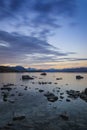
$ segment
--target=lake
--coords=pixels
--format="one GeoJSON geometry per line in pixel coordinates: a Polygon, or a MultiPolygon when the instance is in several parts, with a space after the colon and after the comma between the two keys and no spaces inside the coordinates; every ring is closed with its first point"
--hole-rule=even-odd
{"type": "Polygon", "coordinates": [[[67,90],[73,90],[81,92],[85,90],[86,87],[87,89],[87,74],[85,73],[47,73],[47,75],[46,76],[40,75],[42,73],[0,73],[0,124],[0,129],[2,130],[6,130],[7,128],[13,130],[64,130],[68,130],[66,129],[73,130],[87,130],[87,102],[79,97],[75,98],[70,98],[68,94],[67,95],[67,90]],[[59,98],[57,100],[53,102],[48,101],[47,97],[44,95],[49,92],[52,93],[59,98]],[[19,115],[24,115],[26,119],[20,120],[13,121],[13,117],[19,115]],[[22,80],[22,75],[28,75],[32,77],[33,75],[34,79],[35,80],[22,80]],[[12,89],[10,90],[3,90],[3,86],[9,84],[8,86],[12,89]],[[76,75],[80,75],[84,77],[84,78],[80,80],[76,80],[76,75]],[[63,118],[61,115],[67,115],[68,119],[63,118]],[[62,78],[61,80],[57,80],[56,78],[62,78]]]}

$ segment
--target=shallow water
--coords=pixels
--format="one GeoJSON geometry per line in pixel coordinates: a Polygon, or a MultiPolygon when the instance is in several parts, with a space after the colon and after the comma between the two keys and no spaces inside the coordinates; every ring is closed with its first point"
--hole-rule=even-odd
{"type": "Polygon", "coordinates": [[[75,99],[70,99],[70,103],[66,101],[67,97],[66,90],[70,90],[71,89],[73,90],[84,91],[85,88],[87,88],[87,74],[81,73],[83,74],[77,73],[79,74],[73,73],[49,73],[48,72],[46,76],[41,76],[40,73],[0,73],[0,88],[4,86],[2,85],[5,84],[12,83],[12,89],[9,93],[8,99],[7,101],[3,101],[2,91],[0,89],[0,127],[4,127],[7,123],[11,123],[15,125],[11,126],[12,128],[22,130],[28,129],[29,130],[68,130],[66,129],[73,130],[86,130],[87,128],[87,102],[86,102],[79,98],[75,99]],[[58,100],[54,102],[49,102],[45,96],[44,95],[47,91],[51,92],[58,96],[58,100]],[[13,121],[12,119],[14,115],[25,115],[26,117],[24,120],[20,121],[13,121]],[[34,80],[28,80],[24,81],[20,78],[25,74],[32,76],[36,76],[34,80]],[[60,113],[67,113],[69,117],[69,118],[68,122],[60,118],[60,113]],[[85,77],[84,78],[80,80],[76,80],[75,76],[77,75],[81,75],[85,77]],[[38,84],[38,82],[53,82],[50,84],[38,84]],[[60,97],[60,93],[63,93],[63,97],[64,97],[61,101],[60,97]],[[61,80],[57,80],[55,79],[60,77],[64,78],[61,80]],[[44,90],[44,92],[40,93],[38,89],[44,90]],[[20,92],[23,96],[18,96],[19,94],[20,92]],[[25,86],[27,86],[27,90],[25,90],[25,86]],[[12,100],[14,103],[9,102],[12,100]],[[11,94],[15,94],[12,97],[11,94]]]}

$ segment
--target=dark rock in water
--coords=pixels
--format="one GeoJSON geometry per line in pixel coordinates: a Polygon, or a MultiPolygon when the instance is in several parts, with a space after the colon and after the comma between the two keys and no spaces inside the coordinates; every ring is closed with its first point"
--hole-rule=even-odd
{"type": "Polygon", "coordinates": [[[66,91],[70,98],[77,99],[79,97],[80,93],[79,91],[71,90],[67,91],[69,90],[66,91]]]}
{"type": "Polygon", "coordinates": [[[45,91],[40,89],[39,92],[43,92],[45,91]]]}
{"type": "Polygon", "coordinates": [[[53,102],[57,101],[58,99],[59,98],[52,93],[47,92],[47,93],[43,95],[46,96],[48,101],[53,102]]]}
{"type": "Polygon", "coordinates": [[[8,123],[7,126],[13,126],[15,124],[12,123],[8,123]]]}
{"type": "Polygon", "coordinates": [[[1,90],[8,90],[9,91],[13,89],[10,87],[2,87],[1,90]]]}
{"type": "Polygon", "coordinates": [[[9,83],[4,85],[2,86],[4,87],[14,86],[14,84],[9,83]]]}
{"type": "Polygon", "coordinates": [[[65,112],[64,114],[60,114],[60,116],[62,119],[67,121],[68,119],[69,121],[69,117],[65,112]]]}
{"type": "Polygon", "coordinates": [[[21,93],[19,93],[18,96],[23,96],[23,94],[21,93]]]}
{"type": "Polygon", "coordinates": [[[76,79],[83,79],[85,77],[78,75],[77,74],[76,79]]]}
{"type": "Polygon", "coordinates": [[[12,97],[16,95],[14,94],[9,95],[12,96],[12,97]]]}
{"type": "Polygon", "coordinates": [[[65,97],[61,96],[59,97],[62,99],[65,97]]]}
{"type": "Polygon", "coordinates": [[[51,96],[46,98],[49,100],[47,101],[54,102],[58,100],[58,97],[56,96],[51,96]]]}
{"type": "Polygon", "coordinates": [[[62,80],[62,78],[56,78],[56,80],[62,80]]]}
{"type": "Polygon", "coordinates": [[[28,76],[30,75],[23,75],[22,78],[22,80],[33,80],[35,78],[28,76]]]}
{"type": "Polygon", "coordinates": [[[84,92],[87,96],[87,87],[84,92]]]}
{"type": "Polygon", "coordinates": [[[58,84],[56,81],[54,84],[58,84]]]}
{"type": "Polygon", "coordinates": [[[49,92],[48,92],[43,95],[47,97],[50,96],[54,96],[54,94],[49,92]]]}
{"type": "Polygon", "coordinates": [[[29,87],[25,86],[24,90],[28,90],[26,89],[29,87]]]}
{"type": "Polygon", "coordinates": [[[15,101],[11,99],[12,100],[9,100],[10,103],[14,103],[15,101]]]}
{"type": "Polygon", "coordinates": [[[2,97],[3,95],[3,101],[5,101],[6,102],[8,97],[8,93],[3,93],[2,97]]]}
{"type": "Polygon", "coordinates": [[[66,99],[67,102],[70,102],[70,99],[66,99]]]}
{"type": "Polygon", "coordinates": [[[60,93],[60,95],[63,95],[65,93],[60,93]]]}
{"type": "Polygon", "coordinates": [[[87,88],[82,92],[80,94],[80,98],[86,102],[87,102],[87,88]]]}
{"type": "Polygon", "coordinates": [[[48,74],[44,72],[40,74],[46,76],[48,74]]]}
{"type": "Polygon", "coordinates": [[[26,119],[25,118],[25,116],[15,116],[14,118],[13,116],[13,121],[20,120],[26,119]]]}

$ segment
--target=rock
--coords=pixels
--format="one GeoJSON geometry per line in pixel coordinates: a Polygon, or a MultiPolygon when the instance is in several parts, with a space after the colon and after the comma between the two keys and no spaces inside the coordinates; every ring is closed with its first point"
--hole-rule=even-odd
{"type": "Polygon", "coordinates": [[[61,96],[59,97],[62,99],[65,97],[61,96]]]}
{"type": "Polygon", "coordinates": [[[28,90],[26,89],[29,87],[25,86],[24,90],[28,90]]]}
{"type": "Polygon", "coordinates": [[[80,93],[80,98],[86,102],[87,102],[87,95],[86,91],[87,87],[83,92],[80,93]]]}
{"type": "Polygon", "coordinates": [[[60,95],[63,95],[65,93],[60,93],[60,95]]]}
{"type": "Polygon", "coordinates": [[[8,90],[9,91],[13,89],[9,87],[8,87],[2,87],[1,90],[8,90]]]}
{"type": "Polygon", "coordinates": [[[87,87],[84,92],[87,96],[87,87]]]}
{"type": "Polygon", "coordinates": [[[47,93],[43,95],[46,96],[48,101],[53,102],[57,101],[58,99],[59,98],[52,93],[47,92],[47,93]]]}
{"type": "Polygon", "coordinates": [[[62,78],[56,78],[56,80],[62,80],[62,78]]]}
{"type": "Polygon", "coordinates": [[[4,85],[2,86],[4,87],[14,86],[14,84],[9,83],[4,85]]]}
{"type": "Polygon", "coordinates": [[[42,73],[40,74],[44,76],[48,75],[44,72],[42,73]]]}
{"type": "Polygon", "coordinates": [[[21,93],[19,93],[18,96],[23,96],[23,94],[21,93]]]}
{"type": "Polygon", "coordinates": [[[40,89],[39,92],[41,93],[45,91],[40,89]]]}
{"type": "Polygon", "coordinates": [[[48,82],[48,84],[52,84],[52,82],[48,82]]]}
{"type": "Polygon", "coordinates": [[[69,96],[69,98],[77,99],[80,95],[80,92],[79,91],[71,90],[67,91],[69,90],[66,91],[69,96]]]}
{"type": "Polygon", "coordinates": [[[12,123],[8,123],[7,126],[13,126],[15,124],[12,123]]]}
{"type": "Polygon", "coordinates": [[[66,99],[67,102],[70,102],[70,99],[66,99]]]}
{"type": "Polygon", "coordinates": [[[56,96],[50,96],[52,97],[47,97],[48,101],[53,102],[57,101],[58,99],[58,97],[56,96]]]}
{"type": "Polygon", "coordinates": [[[47,97],[49,96],[53,96],[55,94],[48,92],[43,95],[47,97]]]}
{"type": "Polygon", "coordinates": [[[25,116],[15,116],[14,118],[13,116],[13,121],[20,120],[26,119],[25,118],[25,116]]]}
{"type": "Polygon", "coordinates": [[[33,80],[35,78],[28,76],[30,75],[22,75],[22,80],[33,80]]]}
{"type": "Polygon", "coordinates": [[[83,79],[85,77],[78,75],[77,74],[76,79],[83,79]]]}
{"type": "Polygon", "coordinates": [[[9,100],[10,103],[14,103],[15,101],[11,99],[12,100],[9,100]]]}
{"type": "Polygon", "coordinates": [[[3,101],[5,101],[6,102],[8,97],[8,93],[3,93],[2,97],[3,95],[3,101]]]}
{"type": "Polygon", "coordinates": [[[12,97],[16,95],[12,93],[10,96],[12,97]]]}
{"type": "Polygon", "coordinates": [[[54,84],[58,84],[56,81],[54,84]]]}
{"type": "Polygon", "coordinates": [[[64,114],[60,114],[60,116],[62,119],[67,121],[68,119],[69,121],[69,118],[67,114],[65,112],[64,114]]]}

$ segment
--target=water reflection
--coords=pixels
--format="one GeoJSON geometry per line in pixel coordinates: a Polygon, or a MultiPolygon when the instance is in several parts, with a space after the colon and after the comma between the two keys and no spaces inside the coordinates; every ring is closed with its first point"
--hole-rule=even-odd
{"type": "MultiPolygon", "coordinates": [[[[70,103],[66,101],[67,97],[66,90],[70,90],[71,89],[75,90],[82,91],[87,87],[87,74],[79,74],[85,77],[81,80],[76,80],[76,75],[79,75],[75,73],[47,73],[47,76],[41,76],[40,73],[5,73],[1,74],[0,72],[0,87],[2,88],[4,83],[5,84],[10,83],[15,84],[11,86],[12,90],[9,92],[9,94],[7,90],[5,92],[0,90],[0,126],[4,126],[5,125],[12,120],[13,113],[24,114],[26,115],[27,121],[28,122],[25,121],[24,123],[28,123],[43,122],[41,123],[47,122],[50,124],[42,128],[45,129],[50,128],[48,129],[54,128],[54,130],[56,130],[59,128],[57,127],[62,128],[65,124],[65,129],[69,128],[70,124],[72,126],[72,130],[77,128],[82,129],[87,127],[86,121],[87,119],[87,103],[78,97],[76,100],[72,99],[70,99],[70,103]],[[49,91],[50,93],[54,93],[58,98],[58,100],[54,102],[49,102],[45,96],[43,95],[49,91]],[[67,113],[69,117],[69,122],[68,120],[67,124],[63,122],[63,120],[58,116],[62,113],[67,113]],[[35,76],[35,79],[33,80],[27,80],[23,81],[21,78],[23,74],[26,74],[31,76],[35,76]],[[40,82],[50,82],[50,84],[40,84],[40,82]],[[64,78],[61,80],[57,80],[55,79],[60,77],[64,78]],[[2,95],[6,95],[4,99],[7,99],[7,101],[2,100],[4,96],[2,95]],[[60,96],[63,96],[63,98],[60,98],[60,96]],[[8,93],[8,98],[7,96],[6,93],[8,93]],[[44,91],[39,91],[42,90],[44,91]],[[60,126],[59,124],[60,122],[60,126]],[[55,128],[54,126],[55,124],[55,128]]],[[[39,123],[39,127],[41,127],[40,125],[39,123]]],[[[25,128],[20,128],[23,129],[25,128]]]]}

